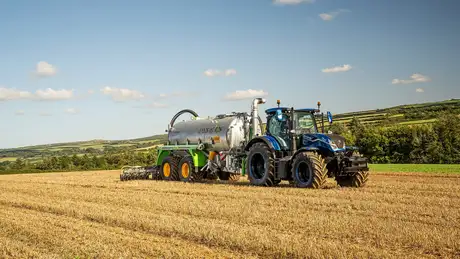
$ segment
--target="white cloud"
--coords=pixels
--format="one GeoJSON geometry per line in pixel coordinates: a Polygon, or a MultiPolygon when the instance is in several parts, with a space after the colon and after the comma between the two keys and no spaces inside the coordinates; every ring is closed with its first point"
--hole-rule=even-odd
{"type": "Polygon", "coordinates": [[[103,94],[111,96],[114,101],[122,101],[133,100],[137,100],[145,98],[144,94],[136,90],[132,90],[123,88],[114,88],[107,86],[106,86],[100,90],[103,94]]]}
{"type": "Polygon", "coordinates": [[[64,89],[60,90],[55,90],[48,88],[45,90],[37,90],[34,94],[28,91],[23,91],[12,88],[6,88],[0,87],[0,101],[21,100],[29,99],[32,100],[41,100],[45,101],[50,100],[58,100],[71,99],[73,96],[73,90],[68,90],[64,89]]]}
{"type": "Polygon", "coordinates": [[[94,94],[95,91],[91,89],[89,91],[88,89],[88,94],[94,94]]]}
{"type": "Polygon", "coordinates": [[[422,83],[432,81],[430,80],[432,79],[427,76],[417,73],[414,74],[410,76],[411,79],[394,79],[392,80],[392,84],[407,84],[418,83],[422,83]]]}
{"type": "Polygon", "coordinates": [[[424,91],[424,89],[422,88],[417,88],[416,91],[418,93],[423,93],[424,91]]]}
{"type": "Polygon", "coordinates": [[[282,5],[295,5],[303,3],[313,3],[316,1],[314,0],[273,0],[273,4],[282,5]]]}
{"type": "Polygon", "coordinates": [[[25,114],[25,112],[21,110],[17,111],[14,113],[18,116],[21,116],[25,114]]]}
{"type": "Polygon", "coordinates": [[[262,90],[257,90],[250,89],[246,90],[238,90],[232,93],[227,94],[224,98],[226,100],[236,100],[251,99],[251,98],[267,96],[269,94],[268,93],[262,90]]]}
{"type": "Polygon", "coordinates": [[[327,13],[323,13],[319,14],[319,16],[322,20],[326,21],[330,21],[332,20],[341,13],[345,12],[349,12],[350,11],[345,9],[341,9],[339,10],[327,13]]]}
{"type": "Polygon", "coordinates": [[[23,91],[17,90],[13,88],[8,88],[0,87],[0,101],[16,100],[21,99],[29,99],[33,97],[32,93],[31,93],[27,91],[23,91]]]}
{"type": "Polygon", "coordinates": [[[169,107],[165,104],[156,102],[152,102],[154,103],[147,104],[146,107],[149,108],[164,108],[169,107]]]}
{"type": "Polygon", "coordinates": [[[44,61],[40,61],[36,66],[36,72],[35,70],[36,75],[43,77],[50,76],[54,76],[57,72],[57,71],[56,67],[44,61]]]}
{"type": "Polygon", "coordinates": [[[204,74],[205,76],[212,77],[217,75],[220,74],[220,71],[211,69],[209,69],[205,71],[204,74]]]}
{"type": "Polygon", "coordinates": [[[163,103],[155,102],[155,101],[147,104],[141,105],[136,105],[132,106],[133,108],[140,109],[148,108],[152,109],[159,108],[164,108],[168,107],[168,105],[163,103]]]}
{"type": "Polygon", "coordinates": [[[223,71],[218,70],[214,69],[209,69],[204,72],[204,75],[208,77],[223,76],[231,76],[236,75],[237,71],[236,70],[232,68],[233,69],[227,69],[223,71]]]}
{"type": "Polygon", "coordinates": [[[225,76],[237,75],[235,74],[237,73],[235,69],[228,69],[224,72],[225,74],[225,76]]]}
{"type": "Polygon", "coordinates": [[[73,96],[73,90],[68,90],[64,89],[58,90],[54,90],[50,88],[45,89],[47,90],[37,90],[35,96],[37,99],[42,100],[62,100],[71,99],[73,96]]]}
{"type": "Polygon", "coordinates": [[[38,115],[43,116],[51,116],[53,115],[47,112],[42,112],[38,115]]]}
{"type": "Polygon", "coordinates": [[[66,113],[71,114],[76,114],[80,112],[76,109],[74,108],[73,108],[69,108],[65,110],[66,113]]]}
{"type": "Polygon", "coordinates": [[[352,66],[348,64],[346,64],[342,66],[337,66],[335,67],[322,69],[322,72],[327,73],[344,72],[348,71],[352,69],[352,66]]]}
{"type": "Polygon", "coordinates": [[[159,98],[166,98],[175,97],[188,96],[192,96],[198,94],[195,92],[189,92],[181,91],[178,91],[167,94],[165,93],[163,93],[159,94],[159,98]]]}

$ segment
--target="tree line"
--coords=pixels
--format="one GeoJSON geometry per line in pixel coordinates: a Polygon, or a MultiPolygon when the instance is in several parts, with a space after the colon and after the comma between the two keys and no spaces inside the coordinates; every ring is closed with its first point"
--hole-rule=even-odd
{"type": "Polygon", "coordinates": [[[339,123],[331,125],[330,130],[345,137],[347,145],[353,145],[358,147],[361,154],[369,158],[372,163],[392,163],[399,164],[404,163],[439,164],[451,164],[460,163],[460,118],[456,115],[448,112],[439,115],[437,122],[426,124],[402,125],[372,126],[364,124],[358,118],[353,118],[348,126],[339,123]]]}
{"type": "Polygon", "coordinates": [[[156,162],[157,153],[157,149],[152,149],[146,152],[133,152],[127,151],[119,153],[108,153],[101,155],[92,154],[92,155],[85,154],[81,156],[75,154],[71,156],[53,156],[45,157],[41,160],[37,162],[33,162],[23,158],[19,158],[14,161],[8,161],[0,163],[0,173],[4,173],[9,172],[13,173],[18,172],[28,172],[71,171],[96,170],[106,170],[119,169],[126,165],[133,165],[150,166],[156,162]]]}

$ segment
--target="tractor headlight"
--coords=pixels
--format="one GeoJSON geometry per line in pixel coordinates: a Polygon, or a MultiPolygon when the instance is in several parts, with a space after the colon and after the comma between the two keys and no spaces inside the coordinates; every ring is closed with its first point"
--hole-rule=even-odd
{"type": "Polygon", "coordinates": [[[338,149],[337,145],[335,144],[333,140],[329,139],[329,143],[334,150],[338,149]]]}

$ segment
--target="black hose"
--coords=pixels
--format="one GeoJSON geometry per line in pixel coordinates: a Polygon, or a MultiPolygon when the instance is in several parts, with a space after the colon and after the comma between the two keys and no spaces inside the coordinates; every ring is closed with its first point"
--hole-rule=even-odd
{"type": "Polygon", "coordinates": [[[196,117],[198,117],[198,114],[194,111],[190,109],[186,109],[179,111],[172,119],[170,122],[170,127],[173,127],[174,124],[176,119],[180,116],[185,113],[189,113],[196,117]]]}

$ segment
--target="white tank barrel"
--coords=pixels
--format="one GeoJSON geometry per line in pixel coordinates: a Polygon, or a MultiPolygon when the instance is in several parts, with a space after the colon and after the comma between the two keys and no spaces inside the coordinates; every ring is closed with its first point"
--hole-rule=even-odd
{"type": "Polygon", "coordinates": [[[220,118],[200,118],[196,120],[177,122],[169,129],[168,139],[171,145],[179,144],[178,145],[197,144],[204,143],[209,144],[213,147],[210,150],[218,152],[223,151],[228,151],[233,148],[242,147],[249,134],[247,126],[248,126],[249,117],[242,115],[227,115],[226,117],[220,118]]]}

